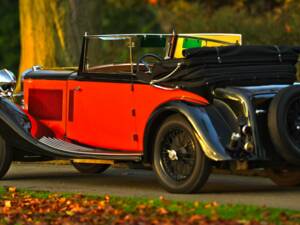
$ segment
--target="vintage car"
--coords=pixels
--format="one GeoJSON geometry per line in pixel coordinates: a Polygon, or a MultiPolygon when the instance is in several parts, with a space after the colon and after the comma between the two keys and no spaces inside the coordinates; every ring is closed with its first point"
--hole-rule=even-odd
{"type": "Polygon", "coordinates": [[[78,68],[48,69],[36,66],[24,72],[21,76],[24,96],[20,105],[13,102],[12,91],[15,81],[13,74],[6,70],[0,71],[1,96],[0,101],[0,178],[5,175],[13,161],[36,161],[60,159],[70,160],[78,171],[88,173],[102,173],[112,164],[125,163],[153,168],[159,181],[166,190],[176,193],[190,193],[199,191],[207,180],[213,168],[234,171],[240,170],[249,171],[253,169],[264,172],[278,185],[300,185],[300,87],[297,83],[296,66],[300,49],[296,47],[280,46],[241,46],[241,36],[232,34],[142,34],[84,35],[80,60],[78,68]]]}

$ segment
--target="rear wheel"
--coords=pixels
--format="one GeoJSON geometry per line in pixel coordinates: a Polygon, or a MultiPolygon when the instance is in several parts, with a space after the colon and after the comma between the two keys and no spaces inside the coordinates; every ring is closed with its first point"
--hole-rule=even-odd
{"type": "Polygon", "coordinates": [[[92,174],[96,174],[101,173],[108,169],[111,166],[108,164],[96,164],[80,163],[76,163],[72,161],[73,162],[71,162],[75,169],[82,173],[92,174]]]}
{"type": "Polygon", "coordinates": [[[296,186],[300,185],[300,170],[286,169],[273,169],[268,171],[268,175],[271,180],[276,184],[280,186],[296,186]]]}
{"type": "Polygon", "coordinates": [[[9,146],[4,139],[0,136],[0,178],[2,178],[6,174],[9,169],[12,162],[12,152],[9,146]]]}
{"type": "Polygon", "coordinates": [[[154,146],[153,165],[154,170],[160,182],[167,191],[175,193],[191,193],[199,191],[201,187],[205,184],[210,174],[211,169],[210,160],[205,156],[197,139],[194,130],[186,119],[179,115],[175,115],[169,117],[162,125],[157,134],[154,146]]]}
{"type": "Polygon", "coordinates": [[[282,89],[274,98],[271,103],[269,108],[268,123],[270,135],[276,150],[284,159],[291,163],[298,165],[300,164],[300,85],[295,85],[282,89]]]}

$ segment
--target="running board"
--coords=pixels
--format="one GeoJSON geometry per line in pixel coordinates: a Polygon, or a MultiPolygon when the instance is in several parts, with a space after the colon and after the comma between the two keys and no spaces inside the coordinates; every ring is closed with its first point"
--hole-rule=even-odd
{"type": "Polygon", "coordinates": [[[142,158],[143,153],[137,152],[132,152],[107,150],[94,148],[87,147],[68,142],[59,139],[43,136],[45,137],[39,138],[39,142],[50,147],[58,152],[65,153],[69,153],[74,155],[78,154],[79,159],[82,155],[86,155],[88,157],[103,159],[117,160],[121,160],[140,161],[142,158]]]}

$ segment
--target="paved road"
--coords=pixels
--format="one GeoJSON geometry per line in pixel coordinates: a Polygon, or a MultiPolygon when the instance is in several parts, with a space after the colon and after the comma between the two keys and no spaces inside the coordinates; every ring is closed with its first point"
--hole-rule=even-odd
{"type": "Polygon", "coordinates": [[[66,165],[32,164],[14,164],[7,175],[4,180],[0,181],[0,185],[11,186],[35,190],[43,190],[61,192],[76,192],[92,194],[108,194],[122,196],[137,196],[157,198],[163,196],[168,199],[199,201],[217,201],[221,203],[238,203],[256,205],[264,205],[272,207],[277,207],[295,209],[300,210],[300,188],[284,188],[275,186],[267,178],[234,176],[230,175],[212,175],[205,186],[202,194],[184,195],[166,193],[158,183],[152,171],[135,170],[125,169],[117,169],[113,168],[100,175],[87,175],[78,173],[72,166],[66,165]]]}

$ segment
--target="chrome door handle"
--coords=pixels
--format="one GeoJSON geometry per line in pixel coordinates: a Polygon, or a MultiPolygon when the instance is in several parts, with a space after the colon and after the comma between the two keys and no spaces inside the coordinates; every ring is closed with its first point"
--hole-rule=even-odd
{"type": "Polygon", "coordinates": [[[80,86],[76,86],[76,88],[75,86],[73,90],[76,91],[80,91],[81,89],[81,87],[80,86]]]}

